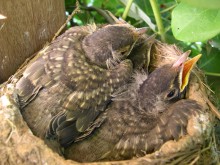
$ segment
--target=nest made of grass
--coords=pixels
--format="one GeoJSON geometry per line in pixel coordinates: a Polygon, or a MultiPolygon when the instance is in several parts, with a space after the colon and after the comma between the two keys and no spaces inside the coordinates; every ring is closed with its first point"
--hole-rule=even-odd
{"type": "MultiPolygon", "coordinates": [[[[130,160],[110,162],[98,162],[94,164],[165,164],[217,164],[219,159],[217,154],[213,128],[215,121],[214,113],[218,114],[217,110],[211,102],[211,90],[207,87],[203,73],[197,68],[195,68],[192,73],[187,94],[187,97],[197,101],[203,108],[204,113],[200,113],[199,115],[191,117],[188,123],[187,130],[188,134],[176,142],[172,140],[163,144],[159,150],[151,154],[146,155],[146,156],[130,160]]],[[[0,155],[1,155],[0,164],[29,164],[27,165],[36,164],[55,164],[64,165],[78,164],[78,163],[70,160],[66,160],[53,151],[44,144],[43,140],[33,135],[33,134],[23,119],[20,113],[16,91],[14,89],[14,85],[12,81],[9,81],[1,85],[0,98],[0,155]]],[[[152,46],[150,52],[149,51],[151,57],[150,66],[152,68],[160,67],[162,65],[175,61],[182,52],[174,45],[169,45],[159,42],[155,42],[152,46]]],[[[17,71],[21,73],[21,70],[17,71]]],[[[89,164],[88,162],[83,164],[89,164]]]]}

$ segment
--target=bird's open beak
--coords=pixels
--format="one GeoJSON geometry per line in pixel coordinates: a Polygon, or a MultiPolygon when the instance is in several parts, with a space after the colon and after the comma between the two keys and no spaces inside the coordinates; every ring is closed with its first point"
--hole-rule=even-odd
{"type": "Polygon", "coordinates": [[[188,57],[191,51],[186,51],[188,52],[183,53],[178,60],[174,63],[172,67],[175,68],[180,68],[180,72],[179,76],[180,82],[180,91],[182,92],[188,84],[189,80],[189,77],[192,70],[196,63],[200,58],[202,55],[200,54],[196,56],[191,59],[187,60],[188,57]]]}
{"type": "Polygon", "coordinates": [[[189,77],[192,70],[196,63],[200,58],[202,55],[200,54],[196,56],[189,60],[184,63],[183,71],[182,72],[182,84],[180,89],[181,89],[182,92],[188,84],[189,80],[189,77]]]}

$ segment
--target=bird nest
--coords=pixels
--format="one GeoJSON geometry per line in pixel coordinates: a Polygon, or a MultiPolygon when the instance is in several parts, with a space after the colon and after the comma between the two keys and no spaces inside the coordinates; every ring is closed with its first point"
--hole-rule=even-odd
{"type": "MultiPolygon", "coordinates": [[[[209,164],[218,162],[218,157],[214,131],[215,117],[214,112],[218,113],[216,109],[213,105],[210,100],[212,101],[211,92],[205,82],[205,78],[202,72],[196,67],[192,72],[187,93],[187,98],[195,100],[202,106],[204,111],[196,116],[192,116],[188,122],[187,131],[187,135],[186,135],[177,141],[170,140],[163,144],[159,150],[141,157],[130,160],[109,162],[98,162],[95,164],[148,164],[146,163],[155,164],[209,164]]],[[[0,100],[0,125],[1,123],[0,132],[0,156],[1,154],[0,164],[44,164],[58,164],[60,165],[65,164],[69,165],[78,163],[71,160],[67,160],[55,153],[39,138],[33,135],[33,134],[23,119],[21,114],[20,114],[16,91],[14,89],[14,84],[10,81],[8,81],[1,85],[0,100]]],[[[182,53],[175,45],[169,45],[159,42],[155,42],[147,54],[151,56],[150,67],[152,69],[173,61],[182,53]]]]}

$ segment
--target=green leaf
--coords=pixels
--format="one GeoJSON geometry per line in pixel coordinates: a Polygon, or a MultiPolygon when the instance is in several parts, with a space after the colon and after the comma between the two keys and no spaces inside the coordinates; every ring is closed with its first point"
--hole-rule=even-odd
{"type": "Polygon", "coordinates": [[[184,2],[192,6],[200,8],[211,9],[220,9],[220,1],[218,0],[182,0],[182,2],[184,2]]]}
{"type": "Polygon", "coordinates": [[[74,6],[76,4],[76,0],[65,0],[65,5],[66,7],[70,6],[74,6]]]}
{"type": "Polygon", "coordinates": [[[103,3],[104,2],[99,0],[90,1],[93,3],[91,3],[92,5],[93,6],[101,8],[103,3]]]}
{"type": "Polygon", "coordinates": [[[134,3],[138,5],[140,8],[141,9],[150,17],[154,17],[153,11],[150,4],[149,0],[145,1],[147,0],[134,0],[134,3]]]}
{"type": "Polygon", "coordinates": [[[174,36],[178,39],[184,41],[192,42],[199,41],[204,41],[209,39],[220,33],[220,9],[218,10],[207,9],[197,8],[194,7],[185,3],[181,2],[173,11],[172,14],[172,18],[171,25],[174,36]]]}
{"type": "Polygon", "coordinates": [[[219,55],[220,51],[218,49],[210,47],[207,51],[207,49],[208,45],[207,44],[205,48],[203,48],[202,52],[202,56],[200,60],[199,59],[199,64],[200,68],[207,72],[216,73],[220,74],[220,53],[219,55]]]}
{"type": "Polygon", "coordinates": [[[210,40],[209,39],[209,44],[214,48],[216,48],[220,50],[220,35],[217,35],[217,36],[213,38],[210,40]]]}

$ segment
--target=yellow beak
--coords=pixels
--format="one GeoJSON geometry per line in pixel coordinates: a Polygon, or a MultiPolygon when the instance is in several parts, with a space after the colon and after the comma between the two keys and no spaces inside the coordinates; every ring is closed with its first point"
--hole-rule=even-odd
{"type": "Polygon", "coordinates": [[[188,84],[189,80],[189,77],[192,70],[196,63],[201,57],[202,55],[200,54],[196,56],[189,60],[184,63],[182,74],[182,83],[180,89],[181,93],[183,91],[188,84]]]}

